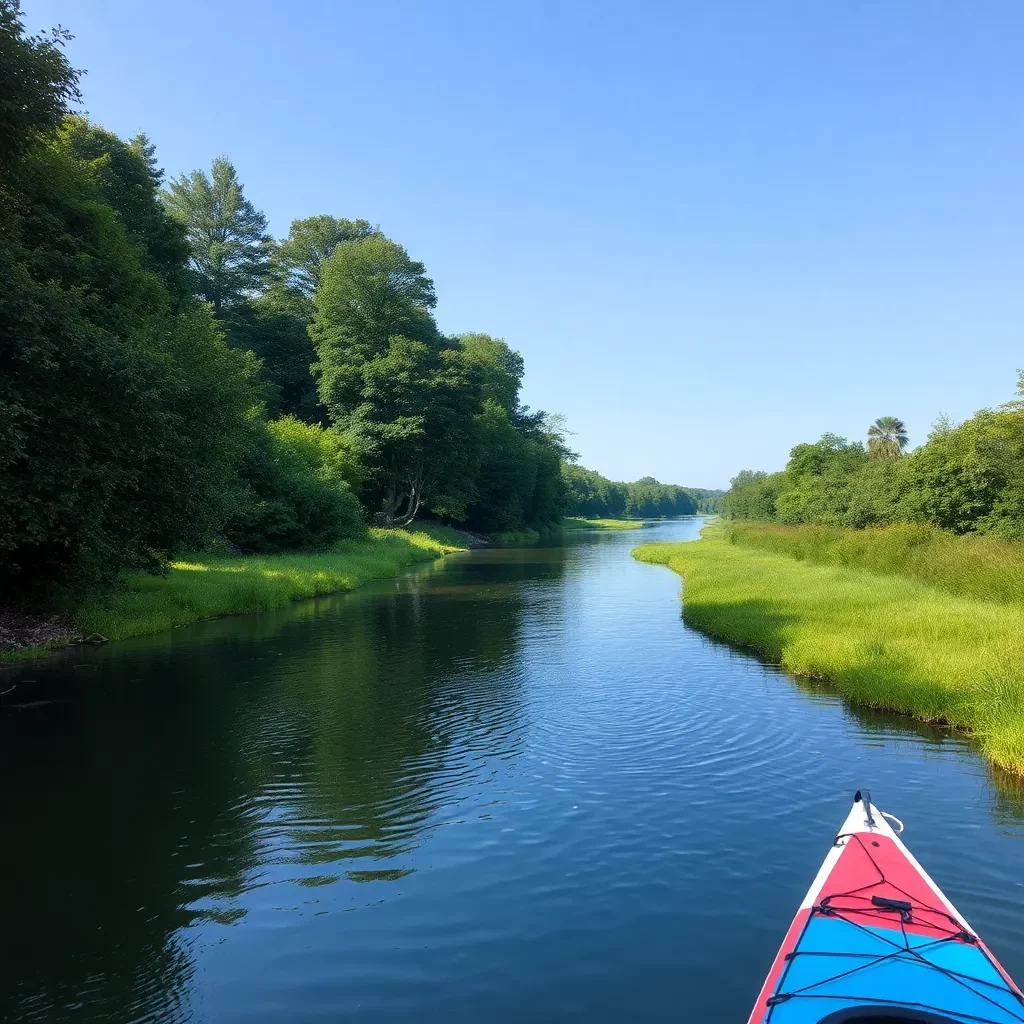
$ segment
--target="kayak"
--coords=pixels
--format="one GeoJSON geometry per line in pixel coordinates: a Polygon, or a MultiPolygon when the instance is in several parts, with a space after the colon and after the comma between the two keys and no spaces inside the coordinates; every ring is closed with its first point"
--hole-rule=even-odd
{"type": "Polygon", "coordinates": [[[901,841],[902,823],[874,807],[866,790],[855,795],[853,807],[791,924],[758,997],[748,1024],[817,1024],[911,1022],[922,1024],[1010,1024],[1024,1021],[1024,996],[1003,968],[901,841]]]}

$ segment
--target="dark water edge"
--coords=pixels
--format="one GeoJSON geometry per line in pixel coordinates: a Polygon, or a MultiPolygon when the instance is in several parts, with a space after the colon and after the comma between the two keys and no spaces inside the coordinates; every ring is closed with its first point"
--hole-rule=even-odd
{"type": "Polygon", "coordinates": [[[54,704],[0,715],[5,827],[0,859],[7,886],[0,978],[0,1020],[450,1020],[744,1020],[774,951],[858,785],[907,822],[907,843],[1013,974],[1024,978],[1024,792],[1016,779],[990,773],[967,740],[903,718],[856,707],[695,633],[681,622],[678,576],[629,558],[637,542],[695,537],[700,523],[692,519],[638,532],[569,535],[550,545],[473,551],[343,596],[302,602],[277,612],[219,620],[4,670],[0,685],[54,704]]]}

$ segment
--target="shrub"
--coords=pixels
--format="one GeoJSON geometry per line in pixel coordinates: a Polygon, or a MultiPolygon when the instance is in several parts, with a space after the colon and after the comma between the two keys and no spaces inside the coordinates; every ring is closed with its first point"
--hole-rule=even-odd
{"type": "Polygon", "coordinates": [[[329,431],[289,417],[278,421],[253,421],[251,443],[239,471],[241,482],[225,532],[226,539],[243,552],[272,552],[307,548],[324,549],[344,538],[364,533],[361,508],[344,475],[350,455],[341,441],[329,431]]]}

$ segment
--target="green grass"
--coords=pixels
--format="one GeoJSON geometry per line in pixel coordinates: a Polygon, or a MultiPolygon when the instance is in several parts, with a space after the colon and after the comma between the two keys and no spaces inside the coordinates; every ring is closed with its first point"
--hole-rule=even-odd
{"type": "MultiPolygon", "coordinates": [[[[111,640],[157,632],[216,616],[271,610],[297,599],[353,589],[363,583],[394,576],[411,565],[467,548],[466,539],[457,531],[431,522],[400,530],[371,530],[365,539],[343,541],[327,552],[247,556],[215,556],[199,554],[174,562],[166,576],[152,576],[141,572],[125,574],[123,588],[103,600],[88,602],[72,616],[82,634],[98,633],[111,640]]],[[[2,660],[13,661],[41,655],[53,648],[53,644],[1,653],[2,660]]]]}
{"type": "Polygon", "coordinates": [[[0,664],[10,664],[32,660],[39,658],[68,646],[67,639],[49,641],[45,643],[31,646],[0,650],[0,664]]]}
{"type": "Polygon", "coordinates": [[[836,691],[856,702],[946,724],[974,733],[986,757],[1011,772],[1024,773],[1024,605],[951,593],[906,576],[886,575],[847,565],[817,565],[791,556],[732,543],[728,526],[709,528],[700,542],[643,545],[633,552],[638,560],[668,566],[684,577],[684,618],[693,626],[717,638],[758,651],[796,674],[830,681],[836,691]]]}
{"type": "Polygon", "coordinates": [[[857,530],[808,525],[796,526],[754,522],[726,522],[721,524],[721,535],[734,544],[788,556],[815,564],[856,567],[885,575],[905,576],[954,595],[1008,603],[1024,603],[1024,543],[976,535],[959,536],[922,524],[906,524],[857,530]]]}
{"type": "Polygon", "coordinates": [[[586,530],[632,530],[641,528],[645,525],[645,521],[641,519],[590,519],[579,517],[567,517],[561,524],[562,529],[567,531],[586,530]]]}

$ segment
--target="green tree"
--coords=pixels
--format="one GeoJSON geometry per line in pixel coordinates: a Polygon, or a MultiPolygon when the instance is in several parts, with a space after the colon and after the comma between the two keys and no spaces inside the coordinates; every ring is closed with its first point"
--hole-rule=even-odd
{"type": "Polygon", "coordinates": [[[384,352],[365,361],[353,373],[358,383],[358,401],[336,422],[354,441],[369,469],[372,484],[367,497],[383,526],[399,526],[409,524],[425,504],[437,514],[461,520],[473,493],[473,479],[478,465],[479,437],[475,417],[480,405],[480,376],[457,348],[440,348],[400,336],[393,336],[384,352]]]}
{"type": "Polygon", "coordinates": [[[169,215],[158,196],[164,174],[155,160],[155,148],[144,135],[138,135],[128,142],[78,116],[68,116],[60,126],[59,135],[61,141],[75,157],[87,163],[107,202],[116,212],[129,237],[141,247],[145,267],[159,277],[179,306],[190,298],[190,284],[186,267],[190,249],[183,225],[169,215]]]}
{"type": "Polygon", "coordinates": [[[283,289],[275,285],[264,294],[247,303],[242,303],[232,308],[224,320],[230,343],[235,347],[253,352],[260,360],[260,378],[265,383],[264,398],[267,415],[272,418],[285,415],[293,415],[308,423],[321,422],[324,418],[311,368],[316,359],[316,353],[308,332],[308,320],[304,313],[283,289]]]}
{"type": "Polygon", "coordinates": [[[0,177],[7,177],[18,168],[14,158],[21,154],[38,133],[56,128],[62,121],[69,105],[81,99],[78,88],[79,74],[72,68],[63,52],[63,46],[72,36],[58,27],[46,35],[26,36],[19,0],[0,0],[0,132],[0,177]]]}
{"type": "Polygon", "coordinates": [[[771,476],[764,471],[742,470],[730,482],[731,486],[722,502],[722,513],[725,518],[756,520],[773,520],[776,515],[776,503],[781,483],[786,474],[775,474],[771,476]]]}
{"type": "Polygon", "coordinates": [[[904,422],[894,416],[885,416],[877,419],[868,429],[868,451],[872,458],[894,458],[902,454],[909,441],[909,437],[904,422]]]}
{"type": "Polygon", "coordinates": [[[309,329],[319,358],[314,366],[322,402],[336,428],[352,437],[371,472],[363,495],[385,525],[408,523],[426,502],[436,513],[461,518],[472,495],[472,475],[478,455],[478,434],[474,420],[480,405],[481,372],[457,344],[442,338],[430,313],[437,300],[422,263],[411,260],[403,247],[376,233],[362,239],[337,243],[333,256],[323,264],[320,284],[314,296],[315,314],[309,329]]]}
{"type": "Polygon", "coordinates": [[[288,237],[280,243],[275,255],[275,260],[284,282],[307,299],[311,299],[320,283],[322,264],[333,256],[337,245],[342,242],[360,240],[380,232],[365,220],[350,220],[325,214],[292,221],[288,237]]]}
{"type": "Polygon", "coordinates": [[[67,589],[109,583],[124,567],[158,568],[177,546],[205,541],[220,526],[244,438],[244,416],[255,401],[252,358],[228,349],[209,312],[172,294],[174,251],[181,238],[159,212],[153,150],[117,138],[66,113],[66,104],[77,97],[77,77],[59,49],[65,35],[26,37],[17,3],[0,0],[0,371],[0,591],[6,600],[34,595],[56,583],[67,589]]]}
{"type": "Polygon", "coordinates": [[[190,262],[196,294],[212,304],[215,315],[243,301],[260,287],[268,274],[271,245],[266,218],[245,196],[235,168],[226,157],[214,159],[210,177],[201,169],[173,180],[163,194],[163,200],[172,216],[184,225],[191,250],[190,262]]]}
{"type": "Polygon", "coordinates": [[[314,296],[315,312],[309,329],[320,360],[314,371],[318,374],[321,400],[335,420],[346,418],[354,407],[358,392],[353,392],[350,385],[360,386],[351,373],[362,363],[386,353],[390,338],[399,336],[437,347],[440,338],[431,312],[436,304],[434,289],[422,263],[410,259],[404,247],[378,234],[366,238],[338,243],[332,257],[323,264],[320,284],[314,296]]]}
{"type": "Polygon", "coordinates": [[[178,545],[202,542],[218,528],[243,440],[244,413],[254,403],[251,356],[229,350],[207,311],[194,306],[176,310],[166,286],[150,268],[156,261],[105,197],[110,181],[95,160],[80,160],[74,143],[78,127],[72,133],[52,132],[25,150],[17,176],[0,189],[0,466],[0,575],[7,593],[23,592],[57,581],[68,587],[111,581],[124,566],[158,568],[178,545]]]}
{"type": "Polygon", "coordinates": [[[858,442],[850,442],[836,434],[826,433],[814,444],[798,444],[792,450],[785,470],[794,477],[809,476],[823,476],[829,473],[848,473],[862,466],[866,456],[864,446],[858,442]]]}
{"type": "Polygon", "coordinates": [[[457,340],[467,358],[479,367],[482,377],[483,399],[495,402],[512,418],[521,405],[519,396],[524,372],[524,361],[521,354],[511,349],[505,341],[480,333],[467,333],[459,336],[457,340]]]}
{"type": "Polygon", "coordinates": [[[466,519],[472,527],[489,532],[518,530],[527,525],[532,505],[538,470],[536,449],[504,406],[492,398],[485,398],[477,418],[480,434],[481,457],[474,481],[474,496],[466,511],[466,519]]]}

